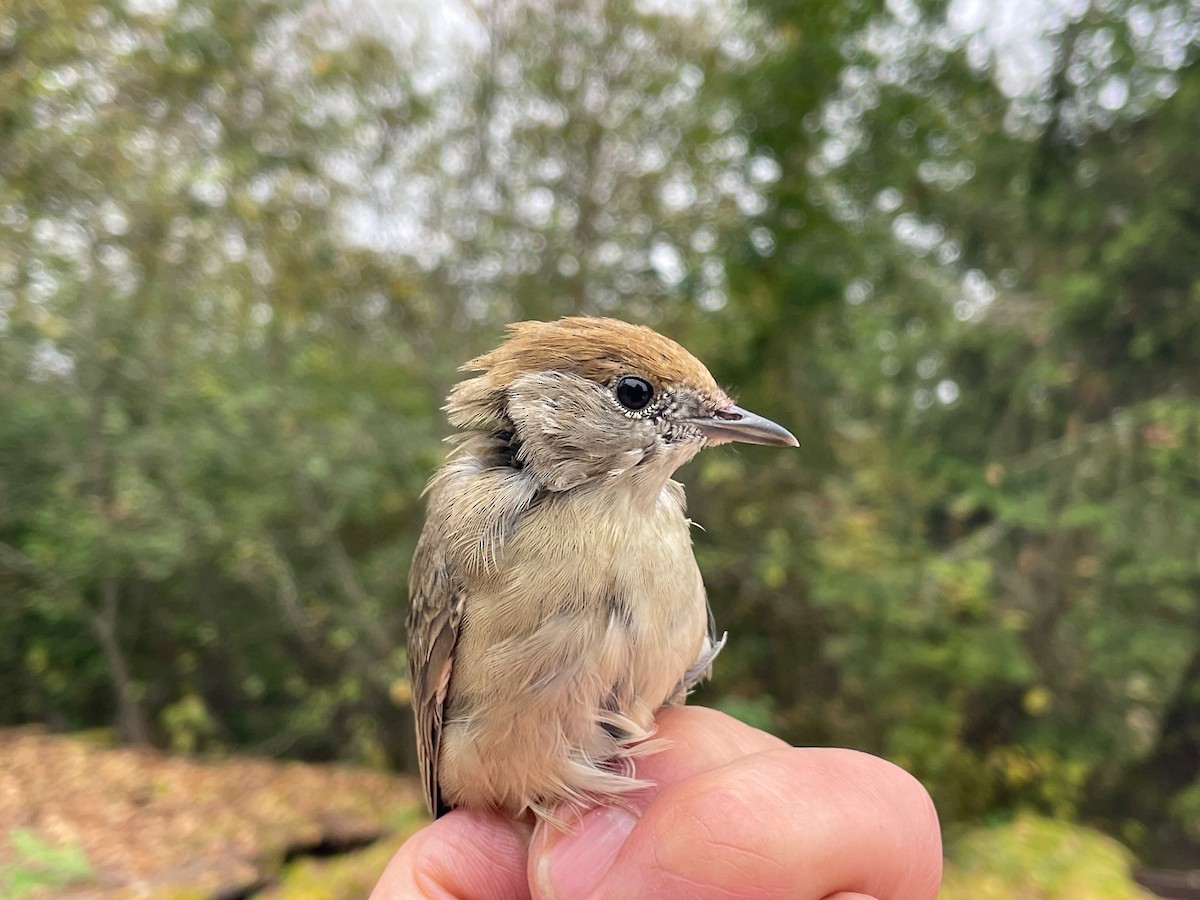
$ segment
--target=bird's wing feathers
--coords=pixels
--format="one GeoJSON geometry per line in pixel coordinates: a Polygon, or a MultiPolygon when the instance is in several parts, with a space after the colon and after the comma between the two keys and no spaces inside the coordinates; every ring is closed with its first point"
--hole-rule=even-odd
{"type": "Polygon", "coordinates": [[[438,783],[438,762],[444,710],[465,598],[462,586],[455,578],[448,560],[430,546],[431,542],[424,535],[415,554],[410,582],[410,611],[408,625],[408,654],[417,740],[418,760],[427,807],[435,818],[448,810],[441,801],[438,783]]]}
{"type": "Polygon", "coordinates": [[[540,484],[512,464],[511,433],[478,434],[465,441],[430,482],[426,523],[415,552],[409,582],[408,652],[419,761],[429,811],[436,817],[448,810],[439,797],[438,766],[444,713],[464,607],[471,591],[467,586],[497,566],[503,544],[522,516],[539,498],[540,484]]]}

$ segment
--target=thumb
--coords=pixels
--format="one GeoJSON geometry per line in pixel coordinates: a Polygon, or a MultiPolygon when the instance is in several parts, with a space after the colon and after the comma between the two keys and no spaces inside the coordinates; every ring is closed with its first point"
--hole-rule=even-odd
{"type": "Polygon", "coordinates": [[[371,896],[371,900],[461,900],[486,896],[498,900],[526,900],[529,896],[526,874],[526,850],[529,838],[528,827],[493,813],[456,810],[425,827],[406,840],[392,859],[371,896]]]}
{"type": "Polygon", "coordinates": [[[591,896],[611,867],[626,838],[638,822],[638,814],[628,809],[602,806],[588,810],[579,819],[569,822],[571,831],[564,832],[540,823],[531,845],[529,861],[529,879],[535,895],[540,900],[580,900],[591,896]]]}

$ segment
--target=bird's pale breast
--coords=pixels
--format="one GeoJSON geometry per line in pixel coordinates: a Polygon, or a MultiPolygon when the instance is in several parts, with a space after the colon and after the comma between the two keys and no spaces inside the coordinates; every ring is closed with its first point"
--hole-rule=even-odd
{"type": "Polygon", "coordinates": [[[703,652],[707,625],[706,596],[693,554],[681,486],[669,481],[653,504],[639,503],[645,491],[606,488],[550,495],[526,513],[490,572],[470,585],[447,702],[438,774],[444,798],[452,805],[500,805],[517,814],[528,805],[547,812],[560,801],[617,794],[638,787],[623,771],[637,741],[652,732],[654,711],[675,695],[685,672],[703,652]]]}

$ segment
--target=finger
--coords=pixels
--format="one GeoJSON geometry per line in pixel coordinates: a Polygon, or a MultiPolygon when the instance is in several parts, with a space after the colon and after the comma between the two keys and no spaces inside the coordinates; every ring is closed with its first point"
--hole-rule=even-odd
{"type": "MultiPolygon", "coordinates": [[[[728,715],[706,707],[672,707],[658,712],[655,738],[665,739],[667,745],[662,751],[636,760],[636,776],[660,785],[669,784],[724,765],[742,757],[767,750],[785,749],[789,746],[779,738],[747,725],[728,715]]],[[[651,798],[647,796],[641,806],[647,806],[651,798]]]]}
{"type": "Polygon", "coordinates": [[[457,809],[409,837],[392,858],[371,896],[371,900],[525,900],[530,897],[527,876],[528,827],[496,814],[457,809]]]}
{"type": "Polygon", "coordinates": [[[762,753],[664,788],[632,832],[602,882],[598,897],[623,896],[622,885],[641,874],[647,895],[659,897],[779,897],[822,898],[838,892],[855,892],[889,900],[923,900],[936,897],[942,857],[936,813],[925,789],[906,772],[883,760],[853,751],[822,749],[792,749],[762,753]]]}
{"type": "Polygon", "coordinates": [[[673,707],[658,712],[655,739],[664,740],[664,749],[635,761],[636,776],[652,783],[650,788],[627,796],[624,808],[595,807],[582,813],[568,812],[566,817],[571,829],[565,833],[542,823],[535,831],[529,869],[531,883],[547,883],[556,877],[571,896],[582,896],[603,877],[643,811],[649,807],[662,787],[720,767],[742,757],[769,750],[788,748],[785,742],[718,711],[701,707],[673,707]]]}
{"type": "Polygon", "coordinates": [[[622,823],[627,833],[607,871],[589,886],[557,862],[558,845],[530,868],[541,898],[653,896],[657,898],[691,898],[782,897],[818,900],[844,891],[889,900],[930,900],[936,896],[941,866],[940,834],[931,800],[918,782],[899,768],[866,754],[842,750],[788,749],[762,752],[663,787],[641,818],[622,823]]]}

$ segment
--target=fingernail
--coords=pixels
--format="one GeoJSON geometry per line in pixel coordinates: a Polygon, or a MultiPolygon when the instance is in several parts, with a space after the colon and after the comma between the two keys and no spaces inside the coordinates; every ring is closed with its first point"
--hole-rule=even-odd
{"type": "Polygon", "coordinates": [[[572,832],[549,838],[537,867],[537,877],[540,896],[557,900],[579,900],[591,894],[611,867],[619,850],[639,819],[631,812],[623,808],[597,807],[584,814],[572,832]]]}

